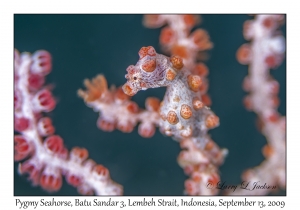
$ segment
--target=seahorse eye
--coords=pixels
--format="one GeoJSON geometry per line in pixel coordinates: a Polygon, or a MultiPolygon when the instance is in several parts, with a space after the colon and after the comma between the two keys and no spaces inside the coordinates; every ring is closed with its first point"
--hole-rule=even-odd
{"type": "Polygon", "coordinates": [[[137,80],[137,77],[132,78],[135,80],[137,80]]]}

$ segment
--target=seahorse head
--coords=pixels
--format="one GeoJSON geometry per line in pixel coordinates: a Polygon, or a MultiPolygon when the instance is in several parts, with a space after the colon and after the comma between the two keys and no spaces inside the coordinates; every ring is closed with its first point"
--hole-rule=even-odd
{"type": "MultiPolygon", "coordinates": [[[[145,90],[149,88],[154,88],[159,87],[166,86],[176,77],[177,73],[176,64],[174,67],[174,62],[178,62],[178,58],[173,57],[169,58],[161,54],[157,54],[155,50],[151,45],[147,47],[142,47],[138,53],[140,58],[136,65],[130,65],[127,69],[127,74],[124,76],[127,80],[126,84],[123,85],[123,91],[128,95],[132,96],[136,94],[140,90],[145,90]]],[[[181,61],[182,64],[182,58],[181,61]]],[[[182,66],[179,67],[182,68],[182,66]]]]}

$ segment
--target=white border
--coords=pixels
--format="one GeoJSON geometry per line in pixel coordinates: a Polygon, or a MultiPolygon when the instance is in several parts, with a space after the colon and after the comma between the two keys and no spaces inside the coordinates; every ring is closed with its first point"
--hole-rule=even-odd
{"type": "MultiPolygon", "coordinates": [[[[0,22],[0,46],[1,50],[0,65],[0,74],[1,106],[0,110],[1,150],[0,154],[1,168],[1,193],[0,206],[9,209],[17,209],[13,195],[13,145],[12,141],[13,123],[13,73],[13,13],[20,13],[116,13],[203,13],[287,13],[287,102],[287,122],[288,128],[287,139],[287,155],[288,159],[287,174],[287,197],[254,197],[249,199],[256,200],[268,200],[273,199],[286,201],[288,207],[296,207],[298,199],[297,193],[298,187],[297,172],[299,172],[298,151],[299,140],[297,136],[299,128],[299,110],[300,105],[299,100],[299,80],[300,76],[299,66],[296,66],[296,61],[299,60],[299,53],[295,50],[299,50],[299,19],[296,1],[255,0],[249,1],[242,1],[238,0],[232,1],[193,1],[189,0],[179,1],[161,1],[156,0],[148,1],[133,0],[119,1],[65,1],[58,0],[46,1],[35,0],[11,1],[3,0],[0,4],[1,15],[0,22]]],[[[76,199],[72,197],[59,197],[59,199],[76,199]]],[[[41,197],[33,198],[30,200],[37,200],[42,199],[41,197]]],[[[118,197],[118,199],[128,199],[129,197],[122,198],[118,197]]],[[[211,198],[217,200],[222,197],[211,198]]],[[[235,197],[239,200],[242,197],[235,197]]],[[[204,197],[204,199],[209,199],[209,197],[204,197]]]]}

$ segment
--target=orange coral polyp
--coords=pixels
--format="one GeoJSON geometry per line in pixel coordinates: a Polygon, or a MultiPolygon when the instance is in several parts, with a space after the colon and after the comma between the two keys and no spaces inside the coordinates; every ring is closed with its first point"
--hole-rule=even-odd
{"type": "Polygon", "coordinates": [[[151,138],[155,133],[155,127],[154,125],[144,126],[141,124],[138,129],[138,133],[143,137],[146,138],[151,138]]]}
{"type": "Polygon", "coordinates": [[[122,88],[117,88],[116,92],[115,93],[115,98],[120,100],[123,101],[129,100],[130,97],[123,92],[122,88]]]}
{"type": "Polygon", "coordinates": [[[193,113],[191,107],[185,104],[184,103],[181,107],[180,114],[182,118],[187,119],[191,118],[191,117],[193,113]]]}
{"type": "Polygon", "coordinates": [[[195,92],[199,91],[199,89],[202,83],[202,81],[200,77],[201,76],[193,75],[188,75],[187,79],[188,83],[189,86],[191,90],[195,92]]]}
{"type": "Polygon", "coordinates": [[[168,69],[166,73],[166,79],[170,81],[174,80],[177,74],[172,70],[170,69],[168,69]]]}
{"type": "Polygon", "coordinates": [[[206,118],[205,123],[208,129],[209,127],[210,129],[215,127],[219,125],[219,117],[218,117],[215,115],[210,115],[206,118]]]}
{"type": "Polygon", "coordinates": [[[128,105],[127,106],[127,110],[132,113],[138,113],[139,109],[138,105],[134,102],[130,101],[128,105]]]}
{"type": "Polygon", "coordinates": [[[196,96],[194,99],[193,97],[193,103],[192,101],[193,107],[196,111],[197,110],[198,110],[204,107],[204,103],[200,101],[196,96]]]}
{"type": "Polygon", "coordinates": [[[160,15],[153,15],[147,14],[149,15],[144,15],[144,24],[146,27],[153,28],[159,27],[160,23],[159,18],[160,15]]]}
{"type": "Polygon", "coordinates": [[[271,17],[267,17],[269,18],[265,18],[262,23],[264,27],[268,28],[269,29],[273,28],[274,27],[276,23],[274,19],[271,17]]]}
{"type": "Polygon", "coordinates": [[[71,150],[71,153],[75,156],[76,156],[82,160],[82,161],[86,160],[88,156],[88,152],[87,149],[83,148],[75,147],[71,150]]]}
{"type": "Polygon", "coordinates": [[[97,122],[97,126],[102,130],[108,132],[112,132],[115,128],[115,123],[114,121],[110,121],[103,119],[100,117],[97,122]]]}
{"type": "Polygon", "coordinates": [[[183,68],[184,65],[183,62],[182,58],[178,56],[174,55],[175,56],[171,56],[170,61],[175,69],[179,70],[183,68]]]}
{"type": "Polygon", "coordinates": [[[193,71],[195,75],[196,74],[200,76],[206,77],[208,74],[208,70],[207,66],[203,63],[198,63],[195,67],[193,71]]]}
{"type": "Polygon", "coordinates": [[[152,111],[159,111],[160,105],[160,100],[158,98],[152,97],[148,97],[146,100],[146,101],[145,105],[147,110],[152,111]]]}
{"type": "Polygon", "coordinates": [[[83,98],[86,102],[91,102],[96,100],[99,99],[104,92],[107,91],[107,82],[104,76],[102,75],[97,75],[96,77],[91,80],[85,79],[84,81],[84,85],[85,85],[87,89],[86,91],[81,90],[78,90],[78,95],[83,98]]]}
{"type": "Polygon", "coordinates": [[[171,42],[174,37],[174,33],[170,27],[166,27],[162,29],[159,39],[161,44],[166,45],[170,43],[171,43],[171,42]]]}
{"type": "Polygon", "coordinates": [[[149,47],[142,47],[139,52],[138,54],[139,54],[140,59],[141,59],[148,55],[153,56],[157,55],[156,54],[156,53],[155,49],[151,46],[147,46],[149,47]]]}
{"type": "Polygon", "coordinates": [[[172,55],[176,55],[182,58],[187,59],[189,54],[188,55],[188,50],[185,46],[177,45],[173,45],[171,49],[171,53],[172,55]]]}
{"type": "Polygon", "coordinates": [[[236,57],[239,63],[245,65],[249,63],[251,59],[251,49],[249,44],[243,44],[238,50],[236,54],[236,57]]]}
{"type": "Polygon", "coordinates": [[[100,164],[97,164],[97,165],[93,167],[93,171],[97,173],[99,175],[105,177],[103,178],[108,178],[109,176],[109,172],[107,168],[100,164]]]}
{"type": "Polygon", "coordinates": [[[209,35],[208,35],[207,31],[206,31],[202,29],[196,29],[198,30],[194,31],[192,35],[194,44],[200,49],[198,50],[205,50],[210,49],[212,48],[212,44],[209,39],[210,39],[209,35]]]}
{"type": "Polygon", "coordinates": [[[133,123],[128,122],[126,123],[119,123],[117,124],[117,128],[121,131],[125,133],[129,133],[132,132],[132,131],[134,127],[132,124],[133,123]]]}
{"type": "Polygon", "coordinates": [[[178,123],[178,118],[176,112],[172,111],[169,111],[167,115],[167,120],[170,124],[174,125],[178,123]]]}
{"type": "Polygon", "coordinates": [[[265,158],[269,158],[273,155],[274,151],[274,150],[271,146],[267,144],[267,145],[264,146],[262,150],[262,152],[265,157],[265,158]]]}
{"type": "Polygon", "coordinates": [[[142,63],[142,69],[147,72],[153,72],[155,70],[156,66],[156,61],[151,59],[151,60],[146,61],[143,65],[142,63]]]}
{"type": "Polygon", "coordinates": [[[132,96],[136,94],[135,93],[131,87],[129,86],[131,85],[126,84],[122,86],[122,88],[125,94],[130,95],[128,96],[132,96]]]}
{"type": "Polygon", "coordinates": [[[207,106],[211,106],[212,102],[211,101],[210,95],[209,97],[207,94],[203,94],[205,95],[202,95],[202,102],[207,106]]]}
{"type": "Polygon", "coordinates": [[[183,15],[183,19],[186,25],[191,28],[195,26],[199,21],[199,20],[198,16],[194,15],[187,14],[189,15],[183,15]]]}

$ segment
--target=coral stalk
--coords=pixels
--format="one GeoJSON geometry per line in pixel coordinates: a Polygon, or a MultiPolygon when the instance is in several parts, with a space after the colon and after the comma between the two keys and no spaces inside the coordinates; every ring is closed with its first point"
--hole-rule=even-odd
{"type": "Polygon", "coordinates": [[[50,90],[44,87],[44,78],[51,70],[51,55],[46,51],[38,51],[31,55],[27,53],[20,54],[15,50],[15,83],[14,87],[15,95],[14,99],[15,113],[15,129],[19,134],[14,136],[15,148],[15,161],[25,161],[19,164],[19,174],[27,174],[34,185],[39,185],[44,189],[50,192],[57,191],[62,187],[62,175],[66,176],[66,181],[71,185],[77,188],[79,193],[87,195],[93,194],[100,195],[118,195],[122,194],[122,187],[111,180],[107,169],[101,165],[97,165],[94,161],[88,158],[88,153],[87,149],[75,147],[69,153],[63,143],[63,139],[59,136],[54,134],[55,130],[53,126],[50,118],[42,116],[42,112],[48,112],[53,110],[56,104],[54,99],[50,90]]]}
{"type": "MultiPolygon", "coordinates": [[[[278,82],[274,80],[270,74],[270,69],[273,69],[280,65],[284,57],[285,49],[285,39],[277,29],[283,21],[284,15],[257,15],[254,20],[249,20],[244,23],[244,36],[247,40],[251,40],[250,44],[245,44],[241,46],[237,53],[237,58],[240,63],[249,65],[249,74],[245,79],[243,84],[245,91],[249,92],[244,101],[246,108],[257,113],[261,131],[266,138],[268,143],[263,149],[263,153],[266,159],[262,164],[254,168],[248,170],[242,175],[243,180],[257,180],[262,184],[266,183],[271,186],[278,186],[284,190],[286,183],[285,169],[286,165],[285,151],[286,149],[286,119],[278,113],[277,109],[279,105],[279,100],[277,96],[279,90],[279,86],[278,82]],[[273,170],[276,169],[276,173],[272,173],[273,170]]],[[[235,195],[264,195],[270,193],[271,189],[247,191],[248,190],[239,190],[234,192],[235,195]]]]}
{"type": "Polygon", "coordinates": [[[195,26],[200,17],[193,15],[150,15],[145,17],[144,24],[150,27],[159,27],[163,25],[168,24],[162,31],[160,41],[166,51],[170,51],[173,56],[169,57],[157,53],[153,47],[142,47],[138,53],[140,58],[136,65],[132,65],[128,67],[126,76],[127,82],[122,88],[125,94],[129,96],[135,95],[138,91],[166,86],[167,90],[164,98],[160,105],[158,100],[155,100],[155,109],[148,109],[146,104],[147,111],[138,108],[132,109],[127,108],[130,106],[138,107],[135,103],[129,100],[129,97],[123,96],[119,89],[112,88],[108,90],[105,79],[102,75],[97,77],[91,81],[85,80],[86,91],[80,90],[78,92],[79,96],[83,98],[87,104],[95,110],[100,112],[100,116],[98,122],[98,127],[107,131],[112,131],[115,127],[124,132],[131,132],[136,124],[140,122],[139,133],[145,137],[150,137],[153,135],[143,135],[140,128],[143,127],[150,133],[154,133],[155,126],[158,126],[161,132],[166,135],[172,137],[177,141],[181,142],[181,146],[184,150],[180,154],[178,158],[179,165],[184,168],[186,174],[194,177],[186,181],[186,193],[192,195],[208,195],[217,194],[217,189],[203,189],[207,181],[215,183],[220,179],[218,173],[218,166],[222,164],[223,160],[227,153],[227,149],[221,149],[215,144],[207,133],[209,129],[219,126],[219,119],[208,107],[211,103],[209,98],[206,93],[208,85],[207,76],[208,70],[204,63],[197,63],[197,57],[199,52],[212,48],[212,44],[206,31],[202,29],[198,29],[190,34],[190,30],[195,26]],[[147,119],[140,116],[148,116],[147,119]]]}

